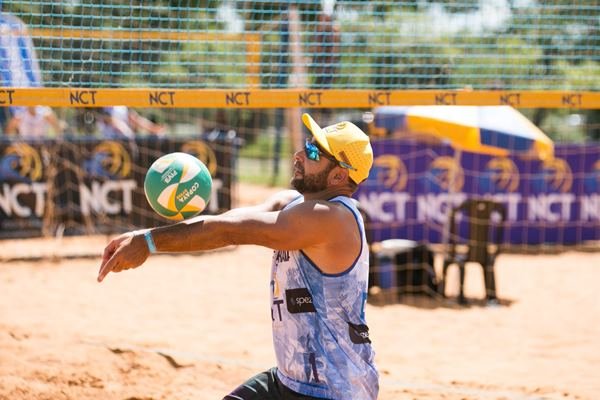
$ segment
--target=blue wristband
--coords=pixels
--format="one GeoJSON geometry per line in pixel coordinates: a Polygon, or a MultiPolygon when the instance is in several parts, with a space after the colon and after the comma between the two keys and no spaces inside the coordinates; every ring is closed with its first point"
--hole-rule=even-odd
{"type": "Polygon", "coordinates": [[[147,244],[148,249],[151,254],[157,253],[156,245],[155,244],[152,236],[151,231],[146,231],[144,234],[144,238],[147,244]]]}

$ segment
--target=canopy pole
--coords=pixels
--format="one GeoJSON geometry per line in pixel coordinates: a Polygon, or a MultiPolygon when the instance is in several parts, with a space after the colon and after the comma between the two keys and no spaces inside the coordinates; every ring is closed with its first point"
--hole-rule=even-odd
{"type": "Polygon", "coordinates": [[[446,211],[446,219],[443,230],[442,235],[443,253],[445,259],[448,254],[448,247],[450,240],[450,217],[458,197],[459,192],[456,186],[458,180],[459,174],[458,172],[460,168],[462,155],[462,150],[454,147],[454,159],[456,168],[450,168],[449,174],[448,201],[446,211]]]}

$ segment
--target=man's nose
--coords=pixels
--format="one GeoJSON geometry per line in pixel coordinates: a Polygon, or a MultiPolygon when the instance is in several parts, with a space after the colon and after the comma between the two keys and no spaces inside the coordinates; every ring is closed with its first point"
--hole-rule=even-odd
{"type": "Polygon", "coordinates": [[[305,153],[303,149],[298,149],[293,155],[294,162],[296,160],[302,160],[305,153]]]}

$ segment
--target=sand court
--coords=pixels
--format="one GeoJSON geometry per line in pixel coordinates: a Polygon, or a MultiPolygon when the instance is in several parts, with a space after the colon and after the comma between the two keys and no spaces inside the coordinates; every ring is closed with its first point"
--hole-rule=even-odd
{"type": "MultiPolygon", "coordinates": [[[[47,260],[4,262],[0,265],[0,399],[123,399],[219,399],[247,378],[274,365],[270,327],[269,282],[271,250],[253,246],[243,246],[199,255],[153,256],[139,269],[109,275],[101,285],[95,281],[101,258],[79,258],[57,262],[47,260]]],[[[396,304],[381,306],[370,303],[367,307],[367,318],[381,376],[380,399],[597,399],[600,389],[597,370],[600,362],[600,302],[596,288],[600,277],[600,253],[569,252],[551,255],[499,255],[496,266],[498,293],[503,305],[489,308],[474,300],[467,308],[450,301],[409,299],[396,304]]],[[[64,250],[72,246],[90,253],[102,251],[106,237],[84,238],[64,238],[59,247],[64,250]]],[[[465,295],[473,300],[483,296],[482,268],[468,266],[465,295]]],[[[31,245],[30,241],[1,241],[2,253],[25,251],[18,247],[31,245]]],[[[56,240],[38,240],[37,249],[56,246],[56,240]]]]}

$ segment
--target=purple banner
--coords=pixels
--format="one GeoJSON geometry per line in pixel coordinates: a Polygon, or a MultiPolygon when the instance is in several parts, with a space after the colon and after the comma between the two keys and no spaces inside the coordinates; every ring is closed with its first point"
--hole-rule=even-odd
{"type": "Polygon", "coordinates": [[[101,140],[94,138],[71,138],[67,140],[40,140],[20,141],[9,138],[0,139],[0,239],[33,237],[43,235],[53,235],[62,225],[65,235],[76,235],[96,233],[116,233],[143,227],[162,225],[169,222],[152,211],[145,197],[143,186],[147,168],[160,156],[177,151],[189,153],[201,159],[209,168],[213,177],[213,195],[205,213],[213,214],[230,210],[232,201],[231,192],[237,145],[236,139],[215,137],[210,140],[197,136],[166,138],[139,137],[134,141],[101,140]]]}
{"type": "Polygon", "coordinates": [[[571,245],[600,240],[600,144],[582,146],[574,145],[556,145],[554,159],[544,161],[511,157],[497,157],[456,151],[450,146],[432,145],[406,140],[387,139],[373,142],[375,157],[374,166],[369,178],[355,195],[369,216],[369,233],[373,241],[395,238],[400,238],[433,243],[442,243],[450,206],[458,205],[468,198],[490,198],[505,205],[507,215],[504,243],[520,245],[559,244],[571,245]]]}

